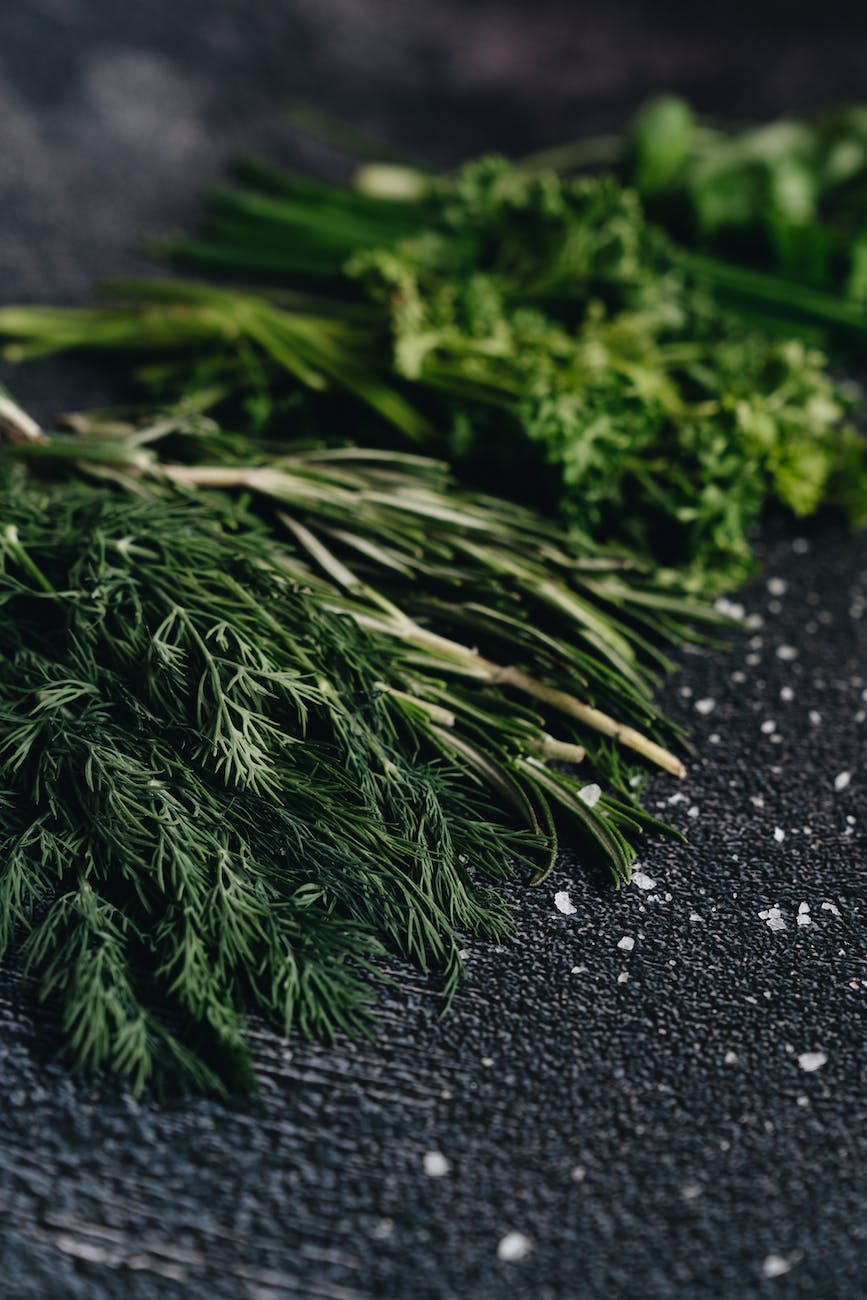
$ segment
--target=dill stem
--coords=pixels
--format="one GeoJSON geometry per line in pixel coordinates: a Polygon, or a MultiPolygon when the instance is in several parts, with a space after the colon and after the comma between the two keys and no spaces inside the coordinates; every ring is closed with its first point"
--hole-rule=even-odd
{"type": "Polygon", "coordinates": [[[513,666],[498,664],[481,656],[477,651],[423,628],[408,618],[387,621],[356,611],[335,607],[335,612],[349,612],[359,625],[377,633],[397,637],[471,672],[473,676],[493,684],[510,686],[630,749],[664,770],[680,778],[685,777],[685,766],[676,756],[643,734],[572,695],[550,686],[513,666]]]}
{"type": "Polygon", "coordinates": [[[33,560],[19,539],[17,527],[13,524],[9,524],[4,528],[2,536],[2,546],[13,558],[18,564],[38,585],[44,592],[52,596],[56,596],[57,592],[33,560]]]}

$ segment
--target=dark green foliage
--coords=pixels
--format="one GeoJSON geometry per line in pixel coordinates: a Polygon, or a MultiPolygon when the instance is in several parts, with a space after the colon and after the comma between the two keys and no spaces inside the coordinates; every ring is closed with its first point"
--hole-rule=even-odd
{"type": "MultiPolygon", "coordinates": [[[[554,848],[554,816],[572,818],[589,848],[621,878],[628,877],[632,836],[655,823],[638,809],[613,750],[595,744],[595,771],[614,785],[593,807],[580,796],[587,781],[544,767],[544,757],[581,757],[574,745],[556,744],[520,698],[536,670],[552,688],[577,687],[662,736],[673,734],[649,703],[648,688],[659,660],[644,642],[648,631],[673,635],[699,612],[619,573],[616,561],[578,550],[531,516],[511,507],[444,494],[441,470],[428,462],[310,454],[264,463],[251,445],[241,467],[226,452],[232,441],[209,424],[181,419],[139,429],[118,424],[18,447],[53,485],[9,469],[0,490],[5,524],[0,545],[0,768],[4,792],[0,812],[0,952],[16,945],[59,1012],[74,1058],[88,1067],[108,1065],[140,1086],[185,1080],[209,1089],[251,1084],[244,1022],[251,1011],[315,1036],[369,1028],[373,960],[390,951],[444,974],[448,994],[460,972],[458,933],[500,937],[510,929],[505,907],[485,883],[503,876],[516,854],[543,867],[554,848]],[[209,487],[250,491],[279,511],[266,527],[233,498],[208,494],[209,487]],[[445,634],[457,632],[512,655],[505,668],[445,634]],[[345,566],[346,558],[405,601],[400,607],[345,566]],[[158,462],[150,449],[163,436],[187,459],[158,462]],[[110,483],[65,478],[72,465],[111,475],[110,483]],[[558,640],[557,621],[573,633],[558,640]]],[[[595,733],[567,712],[561,719],[568,738],[595,733]]]]}
{"type": "MultiPolygon", "coordinates": [[[[244,187],[213,195],[202,234],[167,250],[175,259],[260,280],[261,292],[174,281],[115,285],[113,305],[64,313],[45,308],[0,310],[0,331],[14,338],[17,356],[75,347],[113,347],[150,357],[145,373],[167,393],[221,393],[267,424],[292,392],[306,392],[313,419],[349,420],[355,440],[382,442],[390,427],[451,457],[469,481],[528,496],[593,537],[612,539],[705,593],[731,586],[752,571],[749,532],[767,502],[777,502],[801,516],[827,502],[843,506],[857,524],[867,517],[867,476],[862,443],[846,421],[852,398],[830,377],[823,355],[806,343],[765,334],[722,312],[696,268],[644,219],[637,196],[610,178],[562,180],[552,173],[488,158],[441,179],[399,172],[421,196],[401,201],[308,182],[248,165],[244,187]],[[334,391],[352,395],[362,406],[334,408],[334,391]],[[287,274],[304,292],[279,289],[287,274]]],[[[678,140],[644,139],[644,167],[657,189],[679,165],[687,122],[672,108],[663,124],[678,140]]],[[[382,172],[367,170],[365,184],[382,184],[382,172]]]]}
{"type": "Polygon", "coordinates": [[[551,150],[539,158],[565,173],[602,163],[615,166],[621,179],[639,191],[653,220],[665,227],[680,244],[699,251],[681,256],[682,263],[712,285],[718,298],[756,326],[857,352],[867,327],[867,106],[843,106],[808,117],[786,117],[760,124],[726,125],[705,120],[681,99],[664,95],[645,104],[625,136],[578,143],[551,150]]]}
{"type": "MultiPolygon", "coordinates": [[[[636,196],[612,180],[562,181],[553,173],[490,158],[446,179],[369,169],[363,182],[402,190],[400,200],[300,180],[247,164],[241,189],[214,194],[202,236],[169,250],[176,259],[261,281],[259,290],[168,280],[116,286],[113,300],[89,309],[0,308],[0,328],[18,357],[78,348],[103,348],[131,357],[160,409],[74,416],[71,433],[44,435],[1,393],[0,563],[0,952],[17,947],[60,1014],[75,1059],[121,1072],[137,1087],[181,1081],[216,1089],[252,1083],[244,1022],[251,1013],[317,1036],[370,1029],[372,987],[389,952],[442,974],[447,997],[460,976],[459,935],[503,936],[510,919],[492,884],[519,862],[544,879],[564,822],[589,857],[628,881],[636,836],[660,828],[639,806],[640,759],[681,775],[677,732],[651,702],[666,650],[710,620],[683,592],[722,588],[750,571],[748,531],[770,499],[804,515],[829,499],[863,522],[867,497],[863,444],[846,424],[848,399],[811,347],[748,330],[720,312],[698,274],[643,216],[636,196]],[[458,490],[441,463],[408,454],[338,445],[408,437],[446,450],[484,491],[507,484],[526,500],[534,481],[567,522],[566,531],[496,496],[458,490]]],[[[661,194],[691,146],[689,115],[669,105],[665,139],[645,139],[641,184],[661,194]]]]}

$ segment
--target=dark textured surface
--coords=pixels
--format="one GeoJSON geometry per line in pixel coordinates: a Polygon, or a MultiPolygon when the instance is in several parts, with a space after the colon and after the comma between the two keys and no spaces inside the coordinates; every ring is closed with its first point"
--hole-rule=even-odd
{"type": "MultiPolygon", "coordinates": [[[[824,524],[808,531],[785,526],[765,539],[766,576],[789,584],[778,596],[761,579],[742,598],[764,622],[736,639],[730,652],[690,654],[666,693],[671,710],[692,725],[699,754],[682,789],[658,779],[651,798],[692,838],[689,850],[650,844],[640,864],[657,886],[617,894],[570,862],[538,891],[513,890],[519,937],[506,947],[469,946],[469,980],[449,1017],[440,1021],[435,987],[408,975],[385,1000],[379,1044],[326,1049],[256,1033],[261,1100],[227,1107],[199,1100],[166,1108],[129,1098],[110,1083],[73,1078],[52,1062],[53,1026],[12,971],[0,979],[0,1293],[5,1297],[459,1297],[863,1297],[867,1270],[865,1083],[865,910],[867,548],[824,524]],[[510,1230],[526,1234],[534,1248],[522,1261],[499,1262],[496,1244],[510,1230]],[[436,1150],[450,1162],[446,1177],[426,1176],[422,1156],[436,1150]],[[773,931],[759,914],[777,904],[787,927],[773,931]],[[828,1061],[808,1074],[797,1057],[818,1050],[828,1061]],[[577,912],[561,916],[552,900],[566,888],[577,912]],[[809,904],[811,924],[795,923],[800,903],[809,904]]],[[[280,99],[304,94],[443,160],[492,143],[539,146],[581,130],[614,125],[651,90],[678,85],[707,106],[759,113],[866,94],[864,28],[840,26],[826,7],[807,31],[754,8],[743,25],[729,6],[716,17],[625,4],[601,15],[581,6],[433,3],[167,4],[44,0],[0,11],[0,293],[4,298],[78,296],[94,273],[136,270],[132,240],[188,218],[196,191],[237,147],[252,145],[329,168],[336,160],[291,138],[273,117],[280,99]]],[[[16,378],[16,389],[44,409],[88,396],[93,378],[53,369],[16,378]]]]}

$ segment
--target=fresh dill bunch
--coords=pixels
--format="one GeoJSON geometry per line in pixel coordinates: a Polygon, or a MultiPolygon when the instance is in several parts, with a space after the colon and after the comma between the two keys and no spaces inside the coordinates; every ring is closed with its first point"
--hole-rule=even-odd
{"type": "Polygon", "coordinates": [[[313,424],[351,422],[354,440],[381,444],[391,428],[453,461],[466,481],[524,498],[596,538],[611,539],[705,594],[736,584],[752,571],[750,532],[766,505],[777,502],[800,517],[827,502],[841,507],[856,525],[867,519],[867,468],[863,441],[849,422],[852,394],[832,378],[822,354],[804,341],[764,333],[727,314],[663,233],[645,220],[637,195],[610,177],[573,179],[487,157],[448,177],[417,177],[417,194],[409,200],[387,199],[287,177],[272,169],[246,165],[243,188],[215,192],[201,233],[162,250],[177,261],[259,281],[260,291],[195,282],[151,281],[113,286],[111,302],[88,309],[12,308],[0,309],[0,332],[13,339],[9,354],[25,356],[72,348],[111,348],[148,361],[141,372],[166,395],[219,392],[231,417],[279,428],[289,394],[306,393],[313,424]],[[334,406],[335,392],[359,404],[334,406]]]}
{"type": "Polygon", "coordinates": [[[533,837],[515,834],[479,781],[468,780],[445,747],[432,744],[428,716],[389,687],[396,675],[388,647],[285,573],[263,532],[234,529],[205,501],[159,495],[140,501],[97,484],[44,485],[7,478],[2,490],[4,530],[0,544],[0,648],[6,667],[0,692],[3,870],[0,874],[1,948],[18,945],[44,996],[56,1003],[74,1057],[86,1067],[111,1066],[138,1087],[182,1078],[209,1089],[251,1083],[245,1017],[259,1012],[282,1029],[322,1035],[368,1027],[371,960],[389,949],[454,980],[459,970],[456,930],[498,937],[510,928],[503,904],[483,883],[504,875],[511,854],[530,851],[533,837]]]}
{"type": "Polygon", "coordinates": [[[519,861],[534,861],[537,880],[550,868],[561,824],[621,881],[628,879],[636,835],[661,828],[635,798],[626,753],[680,773],[682,764],[664,745],[679,735],[650,702],[651,687],[666,661],[660,645],[691,635],[708,611],[655,586],[591,543],[567,537],[520,506],[452,491],[444,467],[417,457],[370,452],[281,450],[232,436],[201,415],[174,411],[136,422],[117,414],[76,416],[73,434],[46,435],[5,399],[6,446],[0,462],[0,651],[7,668],[0,684],[0,839],[0,953],[16,950],[59,1015],[70,1052],[82,1066],[113,1068],[136,1088],[182,1084],[213,1090],[253,1086],[245,1023],[250,1014],[316,1036],[370,1031],[373,985],[389,952],[442,974],[447,998],[460,977],[459,936],[508,934],[510,915],[492,886],[519,861]]]}

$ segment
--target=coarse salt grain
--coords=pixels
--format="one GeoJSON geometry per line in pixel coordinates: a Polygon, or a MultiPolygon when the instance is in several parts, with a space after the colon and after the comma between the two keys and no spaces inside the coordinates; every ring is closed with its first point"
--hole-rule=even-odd
{"type": "Polygon", "coordinates": [[[781,661],[788,662],[795,660],[798,656],[798,651],[796,647],[786,644],[782,644],[776,648],[776,655],[781,661]]]}
{"type": "Polygon", "coordinates": [[[848,771],[842,771],[834,778],[834,785],[835,791],[840,792],[844,791],[849,785],[851,781],[851,773],[848,771]]]}
{"type": "Polygon", "coordinates": [[[446,1157],[439,1151],[427,1151],[423,1157],[423,1166],[424,1172],[428,1177],[437,1178],[446,1176],[450,1171],[450,1164],[446,1157]]]}
{"type": "Polygon", "coordinates": [[[788,585],[786,581],[778,577],[772,577],[767,580],[767,590],[772,596],[779,597],[786,593],[788,585]]]}
{"type": "Polygon", "coordinates": [[[779,827],[775,827],[773,832],[774,836],[774,840],[778,843],[782,843],[785,838],[785,832],[779,827]]]}
{"type": "Polygon", "coordinates": [[[579,790],[579,798],[589,807],[593,807],[599,801],[602,792],[599,784],[591,783],[579,790]]]}
{"type": "Polygon", "coordinates": [[[504,1235],[498,1243],[496,1253],[499,1260],[509,1262],[520,1260],[530,1254],[533,1249],[533,1244],[529,1237],[520,1232],[512,1231],[504,1235]]]}
{"type": "Polygon", "coordinates": [[[790,1271],[791,1267],[790,1262],[781,1256],[776,1254],[770,1254],[763,1259],[762,1268],[762,1273],[767,1278],[773,1278],[784,1275],[790,1271]]]}
{"type": "Polygon", "coordinates": [[[708,697],[696,701],[694,706],[696,711],[700,714],[704,715],[708,715],[716,708],[716,701],[712,698],[708,697]]]}
{"type": "Polygon", "coordinates": [[[654,889],[657,882],[640,869],[634,869],[632,873],[632,881],[638,888],[645,891],[654,889]]]}
{"type": "Polygon", "coordinates": [[[618,942],[617,947],[622,950],[627,951],[631,951],[634,947],[635,941],[633,937],[629,936],[623,936],[618,942]]]}
{"type": "Polygon", "coordinates": [[[554,896],[554,903],[558,911],[565,915],[575,914],[577,910],[571,902],[568,891],[557,891],[554,896]]]}
{"type": "Polygon", "coordinates": [[[828,1058],[824,1052],[818,1050],[816,1051],[808,1051],[798,1055],[797,1060],[799,1067],[805,1072],[814,1072],[822,1067],[826,1064],[828,1058]]]}

